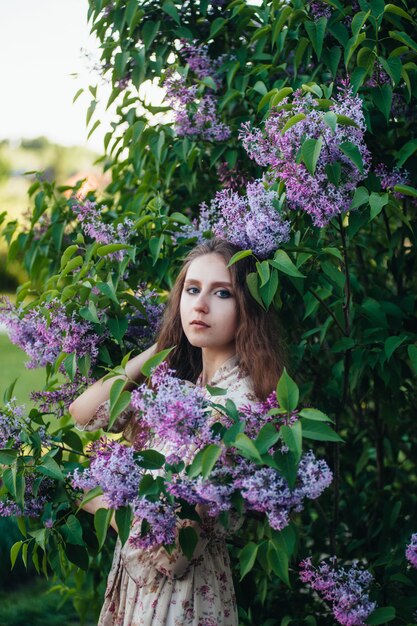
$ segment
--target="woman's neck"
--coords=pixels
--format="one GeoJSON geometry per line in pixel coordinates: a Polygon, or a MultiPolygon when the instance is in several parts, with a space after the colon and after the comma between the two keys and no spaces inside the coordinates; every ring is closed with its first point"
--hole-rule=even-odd
{"type": "Polygon", "coordinates": [[[211,382],[216,372],[225,362],[236,354],[235,344],[227,347],[220,351],[218,349],[202,348],[202,363],[203,365],[201,377],[201,385],[204,386],[211,382]]]}

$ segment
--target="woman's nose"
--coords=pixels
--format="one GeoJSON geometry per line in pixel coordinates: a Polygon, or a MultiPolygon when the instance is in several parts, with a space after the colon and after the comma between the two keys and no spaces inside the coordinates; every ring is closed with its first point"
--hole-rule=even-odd
{"type": "Polygon", "coordinates": [[[202,293],[200,293],[196,299],[195,302],[195,308],[197,311],[208,312],[208,301],[206,295],[202,293]]]}

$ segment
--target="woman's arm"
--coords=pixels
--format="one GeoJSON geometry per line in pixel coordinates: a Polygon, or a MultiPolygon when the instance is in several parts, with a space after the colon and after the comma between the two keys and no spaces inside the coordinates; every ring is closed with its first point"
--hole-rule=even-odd
{"type": "MultiPolygon", "coordinates": [[[[104,402],[109,399],[111,387],[116,379],[124,378],[121,376],[116,376],[107,380],[100,379],[84,391],[69,407],[69,411],[72,416],[79,426],[85,426],[94,416],[99,406],[104,402]]],[[[129,361],[126,366],[126,373],[128,377],[134,380],[138,379],[140,375],[141,369],[145,362],[156,353],[156,344],[155,344],[129,361]]]]}

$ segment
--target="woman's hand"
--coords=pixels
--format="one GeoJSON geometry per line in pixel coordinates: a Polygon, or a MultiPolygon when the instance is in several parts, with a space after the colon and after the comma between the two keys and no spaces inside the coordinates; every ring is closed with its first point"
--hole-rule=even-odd
{"type": "MultiPolygon", "coordinates": [[[[87,502],[81,506],[82,510],[94,515],[98,509],[110,509],[106,503],[105,499],[103,495],[99,495],[87,502]]],[[[118,531],[117,525],[115,521],[115,516],[114,512],[113,512],[110,524],[117,533],[118,531]]],[[[82,502],[78,501],[77,503],[79,507],[82,502]]],[[[84,492],[86,494],[89,492],[85,489],[84,492]]]]}

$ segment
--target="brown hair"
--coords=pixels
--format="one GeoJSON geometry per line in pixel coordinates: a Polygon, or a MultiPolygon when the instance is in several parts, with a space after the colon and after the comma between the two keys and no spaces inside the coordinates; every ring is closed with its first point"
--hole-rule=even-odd
{"type": "MultiPolygon", "coordinates": [[[[240,368],[251,377],[255,395],[263,401],[275,387],[284,367],[283,345],[275,312],[271,310],[267,312],[254,300],[249,291],[246,279],[248,274],[256,270],[254,257],[244,257],[229,268],[237,305],[237,318],[238,328],[236,336],[236,352],[239,357],[240,368]]],[[[180,301],[186,275],[192,261],[203,255],[216,253],[222,257],[227,264],[239,248],[224,240],[217,238],[213,238],[195,247],[187,256],[171,292],[157,341],[157,351],[176,346],[167,359],[170,368],[175,369],[178,377],[195,383],[202,369],[202,349],[192,346],[188,341],[183,330],[180,317],[180,301]]]]}

